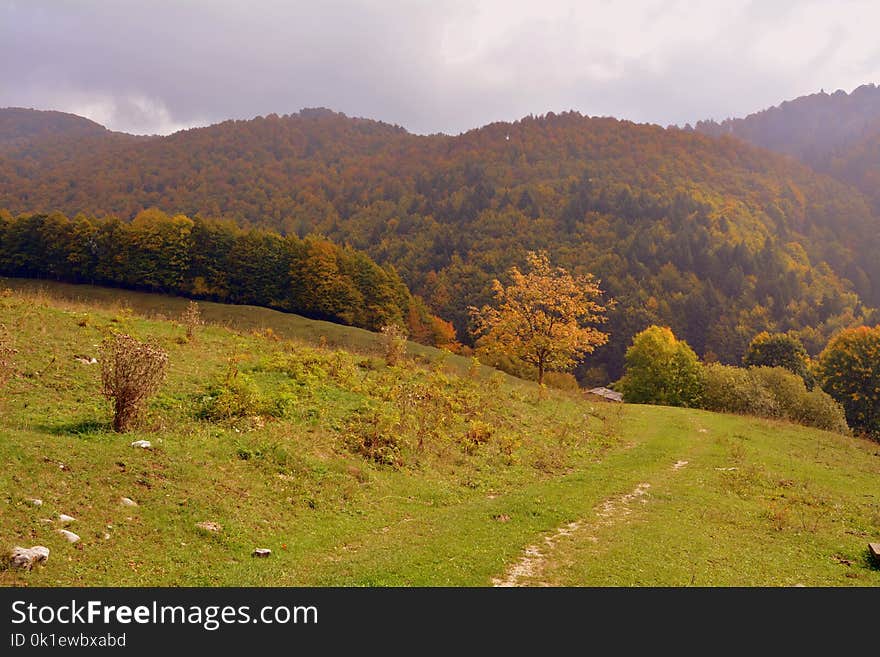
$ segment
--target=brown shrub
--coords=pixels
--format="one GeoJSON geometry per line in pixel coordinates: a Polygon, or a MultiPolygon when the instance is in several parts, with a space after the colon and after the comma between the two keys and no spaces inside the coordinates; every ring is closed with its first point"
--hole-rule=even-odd
{"type": "Polygon", "coordinates": [[[190,301],[186,309],[181,315],[180,321],[185,328],[187,340],[192,341],[198,328],[204,324],[201,314],[199,304],[194,301],[190,301]]]}
{"type": "Polygon", "coordinates": [[[113,430],[123,432],[129,430],[137,418],[145,402],[156,390],[164,378],[168,362],[168,354],[158,347],[144,343],[126,334],[116,334],[102,341],[101,353],[102,394],[114,403],[113,430]]]}
{"type": "Polygon", "coordinates": [[[385,348],[385,358],[388,366],[394,366],[400,363],[404,359],[406,352],[407,334],[404,328],[397,324],[386,324],[381,329],[381,334],[383,335],[385,348]]]}

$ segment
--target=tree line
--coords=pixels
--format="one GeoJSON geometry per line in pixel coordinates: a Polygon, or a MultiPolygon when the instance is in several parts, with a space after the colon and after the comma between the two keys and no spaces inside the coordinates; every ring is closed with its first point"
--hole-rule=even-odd
{"type": "Polygon", "coordinates": [[[257,228],[243,229],[228,221],[166,214],[153,208],[140,213],[129,223],[115,217],[91,218],[80,214],[71,219],[61,213],[12,215],[0,210],[0,274],[102,285],[173,294],[227,303],[257,305],[372,330],[391,324],[404,326],[412,339],[436,346],[450,345],[456,339],[451,325],[430,313],[420,299],[412,295],[392,266],[381,267],[362,251],[338,245],[316,234],[302,238],[257,228]]]}

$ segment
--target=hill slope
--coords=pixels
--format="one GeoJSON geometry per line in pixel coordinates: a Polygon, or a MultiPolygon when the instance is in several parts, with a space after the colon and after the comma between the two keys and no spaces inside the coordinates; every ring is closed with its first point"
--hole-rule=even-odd
{"type": "Polygon", "coordinates": [[[697,123],[696,130],[717,136],[732,135],[759,146],[794,156],[816,170],[827,173],[854,186],[873,199],[876,208],[880,209],[880,88],[872,83],[857,88],[849,94],[839,90],[830,95],[824,92],[798,98],[740,119],[729,119],[722,122],[706,121],[697,123]]]}
{"type": "Polygon", "coordinates": [[[651,323],[668,324],[702,353],[737,362],[752,336],[762,330],[799,330],[810,349],[816,352],[835,328],[862,320],[865,305],[880,304],[877,219],[866,199],[851,189],[789,160],[734,140],[569,113],[495,124],[454,137],[410,135],[398,127],[319,110],[234,122],[136,142],[111,141],[71,151],[69,142],[54,155],[49,147],[27,159],[12,151],[0,158],[0,204],[15,212],[61,209],[68,212],[115,213],[128,217],[153,204],[167,211],[229,216],[240,222],[270,225],[300,235],[316,231],[366,251],[377,261],[394,265],[412,290],[427,300],[433,311],[454,323],[460,338],[468,339],[468,307],[489,300],[491,280],[523,261],[526,249],[548,249],[560,265],[597,274],[619,303],[609,325],[613,339],[591,361],[608,369],[595,375],[603,383],[620,373],[622,354],[632,335],[651,323]]]}
{"type": "Polygon", "coordinates": [[[90,120],[73,114],[55,111],[47,111],[19,108],[0,108],[0,146],[11,146],[34,140],[101,136],[110,133],[106,128],[90,120]]]}
{"type": "MultiPolygon", "coordinates": [[[[116,308],[18,292],[0,297],[0,309],[16,354],[17,376],[0,393],[0,487],[3,491],[0,537],[3,546],[45,544],[52,551],[46,566],[29,573],[0,569],[0,585],[484,585],[513,576],[515,584],[640,585],[880,585],[880,571],[867,563],[866,544],[880,535],[876,481],[880,471],[877,443],[780,424],[688,410],[600,404],[552,391],[543,398],[536,387],[481,371],[459,378],[440,361],[389,368],[376,356],[208,325],[192,343],[181,342],[182,329],[166,320],[145,318],[116,308]],[[150,406],[143,428],[123,437],[107,430],[108,408],[98,397],[98,369],[73,358],[97,353],[95,346],[111,327],[157,341],[170,353],[170,377],[150,406]],[[240,384],[248,386],[262,410],[221,419],[205,414],[229,377],[230,357],[234,355],[240,384]],[[370,435],[397,442],[397,468],[363,457],[363,437],[370,435]],[[59,512],[77,518],[67,527],[82,538],[72,546],[55,532],[59,512]],[[255,546],[273,549],[270,559],[251,559],[255,546]],[[542,546],[527,568],[521,567],[531,545],[542,546]],[[152,441],[152,450],[130,447],[136,438],[152,441]],[[216,532],[197,527],[206,521],[221,526],[216,532]]],[[[341,341],[354,330],[334,326],[341,341]]]]}

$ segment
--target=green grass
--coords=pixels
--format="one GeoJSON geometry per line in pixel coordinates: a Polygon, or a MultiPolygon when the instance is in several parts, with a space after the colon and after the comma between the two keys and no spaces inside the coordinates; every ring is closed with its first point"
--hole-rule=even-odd
{"type": "Polygon", "coordinates": [[[200,304],[208,321],[193,344],[182,341],[183,329],[167,319],[182,311],[185,300],[82,286],[59,286],[7,280],[0,283],[17,291],[0,299],[0,320],[16,348],[16,375],[0,394],[0,548],[44,544],[52,551],[47,565],[31,572],[0,570],[1,585],[242,585],[265,586],[316,585],[487,585],[519,560],[524,550],[573,520],[583,526],[547,549],[540,571],[522,583],[564,585],[880,585],[880,571],[867,562],[866,543],[880,538],[880,444],[781,423],[690,410],[594,403],[576,394],[545,390],[484,368],[468,377],[465,359],[410,345],[416,356],[400,367],[385,367],[377,335],[258,308],[200,304]],[[157,341],[170,355],[170,372],[137,431],[122,436],[109,431],[109,406],[99,395],[99,366],[79,363],[74,355],[98,356],[97,344],[112,329],[157,341]],[[233,357],[254,406],[243,416],[211,421],[200,416],[225,379],[233,357]],[[352,439],[364,431],[363,416],[374,417],[402,456],[399,468],[375,463],[352,450],[352,439]],[[628,505],[629,512],[599,517],[603,504],[631,492],[639,483],[650,483],[649,493],[628,505]],[[77,517],[70,526],[83,540],[69,545],[41,520],[60,513],[77,517]],[[471,428],[485,424],[492,434],[487,443],[471,449],[463,438],[471,428]],[[272,548],[270,559],[251,558],[254,547],[272,548]],[[196,528],[202,520],[221,524],[217,534],[196,528]],[[129,447],[138,438],[152,441],[152,451],[129,447]],[[119,504],[123,495],[139,502],[134,508],[119,504]],[[26,503],[29,497],[44,499],[40,509],[26,503]]]}

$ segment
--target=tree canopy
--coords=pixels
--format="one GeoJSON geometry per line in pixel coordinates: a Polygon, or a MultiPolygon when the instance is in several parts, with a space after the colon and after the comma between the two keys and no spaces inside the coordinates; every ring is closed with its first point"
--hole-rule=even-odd
{"type": "Polygon", "coordinates": [[[808,354],[801,341],[795,335],[777,333],[772,335],[765,331],[758,334],[750,343],[743,360],[743,364],[747,367],[782,367],[799,376],[803,379],[808,388],[812,388],[815,379],[810,371],[808,354]]]}
{"type": "Polygon", "coordinates": [[[604,321],[606,308],[598,302],[602,294],[598,282],[590,275],[571,276],[564,268],[551,266],[548,255],[544,252],[529,252],[526,257],[529,269],[523,274],[515,265],[509,272],[510,283],[506,286],[496,279],[492,284],[496,304],[470,308],[474,323],[474,334],[480,336],[478,347],[490,354],[497,352],[505,356],[517,358],[537,368],[537,382],[542,385],[546,371],[564,371],[573,367],[579,359],[607,341],[608,335],[593,326],[604,321]]]}
{"type": "Polygon", "coordinates": [[[437,346],[449,346],[456,341],[453,327],[429,312],[423,302],[412,294],[392,267],[380,267],[365,254],[312,234],[302,239],[263,229],[242,229],[229,222],[166,214],[154,208],[140,213],[129,223],[115,218],[93,219],[78,214],[72,221],[60,213],[13,216],[0,210],[0,274],[115,286],[177,294],[229,303],[259,305],[374,330],[390,323],[404,324],[414,340],[437,346]]]}
{"type": "Polygon", "coordinates": [[[632,344],[626,351],[626,373],[617,386],[626,402],[693,407],[699,405],[702,389],[702,373],[699,358],[686,342],[678,340],[668,327],[651,326],[635,336],[632,344]]]}
{"type": "Polygon", "coordinates": [[[865,326],[844,330],[834,336],[820,356],[819,363],[819,374],[824,390],[843,405],[849,425],[861,431],[880,436],[880,325],[873,328],[865,326]]]}

